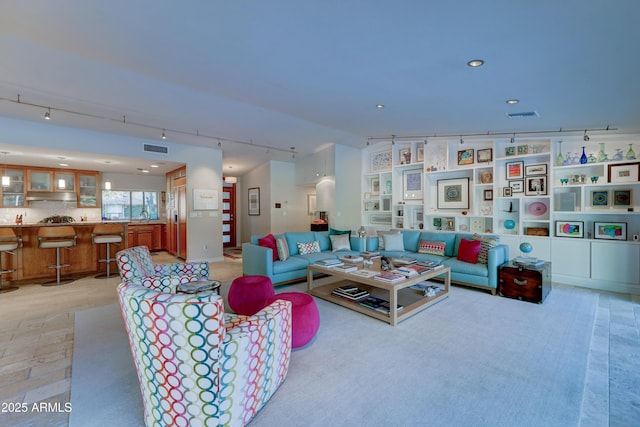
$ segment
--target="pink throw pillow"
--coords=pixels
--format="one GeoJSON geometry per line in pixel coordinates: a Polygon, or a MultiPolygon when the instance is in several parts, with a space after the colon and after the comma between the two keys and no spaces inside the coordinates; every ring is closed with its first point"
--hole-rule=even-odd
{"type": "Polygon", "coordinates": [[[469,240],[462,238],[459,246],[457,258],[462,261],[474,264],[478,263],[477,262],[481,247],[481,242],[476,240],[469,240]]]}
{"type": "Polygon", "coordinates": [[[272,260],[275,261],[279,260],[279,257],[276,244],[276,240],[274,236],[272,234],[268,234],[268,235],[262,238],[259,238],[258,241],[259,246],[267,247],[272,249],[272,260]]]}

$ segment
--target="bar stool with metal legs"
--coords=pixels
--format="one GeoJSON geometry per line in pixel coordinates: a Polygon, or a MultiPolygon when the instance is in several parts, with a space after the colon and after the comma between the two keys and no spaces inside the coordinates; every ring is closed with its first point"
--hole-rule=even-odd
{"type": "Polygon", "coordinates": [[[110,263],[116,261],[116,258],[110,258],[110,243],[122,243],[124,236],[124,228],[123,224],[110,223],[108,224],[97,224],[94,228],[92,234],[92,240],[93,244],[106,244],[106,258],[100,259],[97,261],[106,263],[106,273],[95,276],[97,278],[110,278],[110,263]]]}
{"type": "Polygon", "coordinates": [[[71,226],[48,226],[46,227],[40,227],[38,231],[38,236],[39,248],[56,248],[56,264],[48,267],[49,268],[56,268],[56,280],[43,283],[43,285],[59,285],[72,282],[74,279],[67,279],[61,282],[60,272],[60,268],[68,267],[72,264],[61,264],[60,249],[63,248],[69,248],[76,245],[77,236],[73,227],[71,226]]]}
{"type": "Polygon", "coordinates": [[[17,236],[12,228],[1,227],[0,230],[0,293],[4,293],[14,291],[19,288],[15,286],[8,286],[4,287],[2,284],[2,275],[14,272],[16,269],[3,269],[2,264],[2,256],[4,252],[15,256],[15,250],[22,246],[22,238],[17,236]]]}

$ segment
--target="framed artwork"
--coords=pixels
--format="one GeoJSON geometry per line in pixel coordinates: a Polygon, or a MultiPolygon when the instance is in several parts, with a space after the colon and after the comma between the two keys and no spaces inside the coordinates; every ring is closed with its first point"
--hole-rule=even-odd
{"type": "Polygon", "coordinates": [[[517,161],[515,162],[510,162],[506,163],[506,180],[520,179],[524,178],[524,161],[517,161]]]}
{"type": "Polygon", "coordinates": [[[373,224],[385,224],[390,225],[392,222],[392,218],[390,214],[372,214],[374,215],[370,215],[370,222],[373,224]]]}
{"type": "Polygon", "coordinates": [[[218,191],[211,189],[193,189],[193,210],[218,210],[218,191]]]}
{"type": "Polygon", "coordinates": [[[485,201],[489,201],[493,200],[493,190],[491,189],[485,189],[483,193],[483,198],[485,201]]]}
{"type": "Polygon", "coordinates": [[[469,209],[469,178],[456,178],[454,179],[443,179],[437,181],[437,205],[438,209],[469,209]]]}
{"type": "Polygon", "coordinates": [[[599,222],[595,221],[594,224],[594,239],[615,240],[627,240],[627,223],[621,222],[599,222]]]}
{"type": "Polygon", "coordinates": [[[466,165],[473,164],[474,162],[474,149],[465,149],[467,150],[462,150],[458,151],[458,165],[466,165]]]}
{"type": "Polygon", "coordinates": [[[591,192],[591,207],[596,208],[603,208],[608,207],[609,203],[609,194],[608,190],[595,190],[591,192]]]}
{"type": "Polygon", "coordinates": [[[528,154],[528,145],[519,145],[521,146],[517,146],[517,154],[519,155],[528,154]]]}
{"type": "Polygon", "coordinates": [[[529,177],[525,178],[525,195],[547,195],[547,176],[536,176],[534,177],[529,177]]]}
{"type": "Polygon", "coordinates": [[[376,177],[371,179],[371,195],[376,196],[380,194],[380,182],[379,178],[376,177]]]}
{"type": "Polygon", "coordinates": [[[625,189],[623,190],[613,190],[612,198],[612,202],[614,207],[631,207],[632,198],[631,194],[632,194],[630,189],[625,189]]]}
{"type": "Polygon", "coordinates": [[[385,171],[390,170],[392,166],[392,154],[391,149],[387,151],[375,152],[370,154],[370,172],[374,172],[385,171]]]}
{"type": "Polygon", "coordinates": [[[403,148],[399,150],[399,160],[400,164],[410,164],[411,162],[411,149],[409,148],[403,148]]]}
{"type": "Polygon", "coordinates": [[[417,147],[416,161],[419,162],[423,162],[424,160],[424,145],[417,147]]]}
{"type": "Polygon", "coordinates": [[[613,183],[628,182],[636,182],[640,181],[640,162],[636,162],[634,163],[623,164],[613,165],[608,165],[608,172],[609,182],[613,183]]]}
{"type": "Polygon", "coordinates": [[[409,170],[403,171],[403,200],[419,200],[423,199],[422,173],[422,169],[416,169],[414,170],[409,170]]]}
{"type": "Polygon", "coordinates": [[[248,188],[248,214],[252,216],[260,216],[260,188],[258,187],[248,188]]]}
{"type": "Polygon", "coordinates": [[[481,172],[480,171],[479,179],[480,177],[480,182],[483,184],[488,184],[493,183],[493,174],[491,170],[485,170],[481,172]]]}
{"type": "Polygon", "coordinates": [[[489,148],[485,149],[478,149],[476,153],[476,159],[477,163],[487,163],[492,161],[493,159],[493,152],[492,148],[489,148]]]}
{"type": "Polygon", "coordinates": [[[511,189],[512,193],[522,193],[524,190],[524,180],[514,180],[509,182],[509,185],[511,189]]]}
{"type": "Polygon", "coordinates": [[[508,156],[512,156],[516,154],[516,148],[512,146],[510,146],[505,148],[505,155],[508,156]]]}
{"type": "Polygon", "coordinates": [[[537,164],[529,165],[525,166],[525,175],[528,176],[547,175],[547,166],[546,162],[541,164],[537,164]]]}
{"type": "Polygon", "coordinates": [[[555,224],[556,231],[555,234],[557,237],[584,238],[584,222],[580,221],[556,221],[555,224]]]}
{"type": "Polygon", "coordinates": [[[512,188],[510,187],[506,187],[504,188],[503,189],[503,197],[511,197],[512,195],[512,188]]]}

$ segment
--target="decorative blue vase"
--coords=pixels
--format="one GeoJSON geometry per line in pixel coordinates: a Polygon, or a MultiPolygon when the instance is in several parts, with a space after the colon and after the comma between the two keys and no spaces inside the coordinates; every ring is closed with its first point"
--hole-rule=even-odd
{"type": "Polygon", "coordinates": [[[505,228],[510,230],[515,228],[516,224],[514,220],[509,219],[504,221],[504,226],[505,228]]]}
{"type": "Polygon", "coordinates": [[[580,161],[580,164],[586,164],[588,161],[588,159],[585,153],[585,148],[583,145],[582,150],[582,154],[579,161],[580,161]]]}

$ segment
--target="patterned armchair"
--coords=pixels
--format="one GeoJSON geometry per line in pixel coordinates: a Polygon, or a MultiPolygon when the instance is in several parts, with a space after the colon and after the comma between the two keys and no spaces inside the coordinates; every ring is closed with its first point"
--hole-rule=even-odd
{"type": "Polygon", "coordinates": [[[153,289],[157,289],[163,292],[175,293],[177,285],[202,280],[207,280],[209,277],[209,267],[207,262],[154,264],[151,255],[147,246],[137,246],[122,250],[116,253],[116,259],[121,279],[124,281],[128,281],[140,283],[144,286],[153,289]]]}
{"type": "Polygon", "coordinates": [[[224,313],[223,299],[214,292],[203,292],[196,294],[170,294],[147,288],[137,283],[122,282],[117,290],[142,395],[145,426],[188,425],[219,425],[242,426],[247,424],[272,396],[284,380],[288,371],[291,348],[291,302],[278,300],[252,316],[240,316],[224,313]]]}

